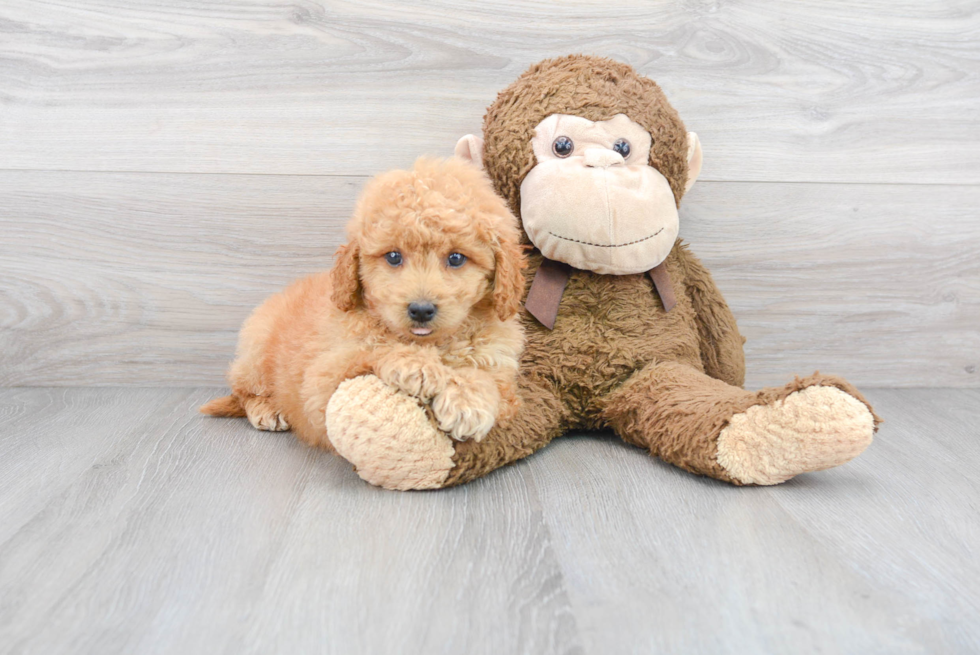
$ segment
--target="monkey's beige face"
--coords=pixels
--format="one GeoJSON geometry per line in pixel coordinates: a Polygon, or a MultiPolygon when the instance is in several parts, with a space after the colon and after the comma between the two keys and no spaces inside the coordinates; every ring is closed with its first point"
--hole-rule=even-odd
{"type": "MultiPolygon", "coordinates": [[[[648,163],[652,144],[651,136],[644,128],[621,113],[609,120],[596,122],[572,115],[553,114],[536,125],[532,145],[537,164],[525,177],[520,188],[522,222],[529,238],[545,257],[598,273],[621,275],[645,272],[660,264],[671,251],[678,233],[678,216],[675,199],[667,179],[648,163]]],[[[700,151],[696,135],[689,134],[689,159],[696,148],[699,163],[700,151]]]]}

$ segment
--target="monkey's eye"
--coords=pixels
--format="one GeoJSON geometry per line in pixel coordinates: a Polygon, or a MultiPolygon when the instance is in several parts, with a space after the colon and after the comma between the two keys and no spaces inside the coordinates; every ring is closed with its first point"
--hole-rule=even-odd
{"type": "Polygon", "coordinates": [[[613,150],[621,155],[626,160],[629,156],[631,151],[631,147],[628,141],[624,139],[618,139],[613,145],[613,150]]]}
{"type": "Polygon", "coordinates": [[[386,254],[385,258],[388,264],[394,267],[401,265],[402,261],[402,256],[400,252],[396,251],[391,251],[386,254]]]}
{"type": "Polygon", "coordinates": [[[454,268],[460,268],[467,260],[466,256],[457,252],[455,252],[450,254],[447,258],[447,263],[449,267],[454,268]]]}
{"type": "Polygon", "coordinates": [[[553,151],[555,155],[561,158],[565,158],[571,155],[574,149],[573,141],[569,137],[563,136],[558,136],[553,143],[553,151]]]}

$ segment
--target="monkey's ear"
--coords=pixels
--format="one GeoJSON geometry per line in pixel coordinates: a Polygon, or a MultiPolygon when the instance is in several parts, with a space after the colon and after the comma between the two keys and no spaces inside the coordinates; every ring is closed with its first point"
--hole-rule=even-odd
{"type": "Polygon", "coordinates": [[[359,247],[355,241],[349,244],[340,246],[335,256],[335,262],[330,274],[332,286],[331,299],[340,310],[347,312],[353,310],[361,301],[361,286],[359,274],[359,247]]]}
{"type": "Polygon", "coordinates": [[[691,188],[697,179],[700,173],[703,161],[702,151],[699,138],[695,132],[688,132],[688,151],[687,155],[688,161],[688,176],[685,185],[685,193],[691,188]]]}
{"type": "Polygon", "coordinates": [[[483,139],[477,135],[467,134],[459,139],[456,145],[454,152],[455,156],[475,164],[479,168],[483,169],[482,153],[483,155],[483,139]]]}

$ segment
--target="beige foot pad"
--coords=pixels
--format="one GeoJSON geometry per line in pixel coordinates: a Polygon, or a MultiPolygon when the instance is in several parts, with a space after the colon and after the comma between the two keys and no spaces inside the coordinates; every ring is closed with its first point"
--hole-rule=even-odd
{"type": "Polygon", "coordinates": [[[754,406],[733,417],[718,437],[718,461],[732,477],[743,483],[765,485],[778,484],[800,473],[826,469],[845,463],[863,452],[872,441],[874,426],[873,415],[865,404],[835,387],[813,386],[793,393],[768,405],[754,406]]]}
{"type": "Polygon", "coordinates": [[[372,484],[394,490],[441,488],[453,466],[454,445],[449,437],[434,427],[418,400],[387,385],[372,374],[344,381],[330,399],[326,412],[326,425],[329,440],[340,455],[353,464],[359,477],[372,484]]]}

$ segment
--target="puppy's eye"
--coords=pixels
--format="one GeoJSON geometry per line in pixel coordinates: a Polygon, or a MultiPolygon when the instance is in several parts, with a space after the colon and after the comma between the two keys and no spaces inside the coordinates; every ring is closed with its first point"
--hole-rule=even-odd
{"type": "Polygon", "coordinates": [[[467,260],[467,256],[457,252],[455,252],[450,254],[447,258],[447,263],[449,267],[454,268],[458,268],[462,266],[467,260]]]}
{"type": "Polygon", "coordinates": [[[629,156],[631,151],[631,147],[629,142],[625,139],[618,139],[613,145],[613,150],[621,155],[626,160],[629,156]]]}
{"type": "Polygon", "coordinates": [[[571,155],[574,149],[573,141],[568,136],[560,136],[555,139],[552,147],[555,155],[561,158],[565,158],[571,155]]]}
{"type": "Polygon", "coordinates": [[[385,258],[388,264],[394,267],[401,265],[402,261],[402,256],[400,252],[396,251],[391,251],[386,254],[385,258]]]}

